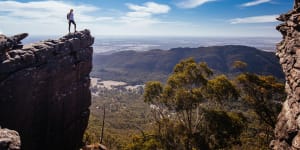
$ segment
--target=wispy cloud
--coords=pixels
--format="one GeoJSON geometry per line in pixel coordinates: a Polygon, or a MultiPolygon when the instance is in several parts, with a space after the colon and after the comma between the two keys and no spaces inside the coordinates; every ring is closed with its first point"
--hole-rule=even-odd
{"type": "Polygon", "coordinates": [[[127,6],[131,11],[126,14],[127,17],[138,18],[150,17],[155,14],[161,14],[168,13],[171,9],[168,5],[160,4],[153,2],[148,2],[141,5],[132,4],[130,3],[126,4],[127,6]]]}
{"type": "Polygon", "coordinates": [[[243,7],[249,7],[259,5],[265,3],[271,2],[271,0],[253,0],[255,1],[248,2],[241,5],[243,7]]]}
{"type": "Polygon", "coordinates": [[[156,28],[161,28],[168,27],[169,30],[169,24],[176,24],[173,22],[160,19],[159,15],[165,15],[172,9],[168,5],[152,2],[148,2],[141,4],[134,4],[130,3],[126,4],[128,11],[124,13],[124,10],[117,10],[117,13],[112,11],[107,8],[99,8],[101,7],[87,4],[77,3],[76,4],[71,1],[58,1],[50,0],[22,2],[16,0],[14,1],[0,1],[0,29],[3,34],[15,34],[23,32],[28,32],[33,35],[50,35],[65,34],[67,31],[67,22],[66,15],[72,7],[73,8],[78,30],[85,28],[91,29],[94,34],[118,35],[121,34],[135,35],[142,34],[163,34],[164,32],[156,28]]]}
{"type": "Polygon", "coordinates": [[[168,13],[171,9],[168,5],[156,3],[154,2],[147,2],[142,5],[131,4],[131,3],[126,4],[127,6],[131,11],[126,13],[126,15],[121,17],[121,22],[130,23],[141,24],[145,25],[147,24],[151,24],[160,22],[159,20],[153,17],[155,15],[168,13]]]}
{"type": "Polygon", "coordinates": [[[44,22],[52,22],[54,23],[58,21],[62,21],[66,19],[66,14],[72,7],[75,11],[76,19],[77,19],[84,22],[94,21],[96,18],[86,14],[99,10],[99,8],[93,6],[87,5],[74,5],[62,2],[63,1],[36,1],[24,3],[15,1],[1,1],[0,4],[0,13],[3,14],[12,18],[26,20],[44,22]]]}
{"type": "Polygon", "coordinates": [[[254,16],[250,17],[240,18],[231,19],[230,22],[232,24],[243,24],[258,23],[267,23],[274,22],[278,21],[275,19],[279,16],[277,15],[264,15],[262,16],[254,16]]]}
{"type": "Polygon", "coordinates": [[[125,5],[129,6],[127,7],[130,9],[136,12],[145,12],[153,14],[159,14],[168,13],[171,9],[168,5],[155,3],[156,2],[147,2],[142,5],[137,5],[129,3],[125,5]]]}
{"type": "Polygon", "coordinates": [[[11,33],[28,32],[31,34],[47,34],[49,35],[61,33],[65,33],[67,24],[66,14],[68,13],[71,8],[74,9],[75,21],[77,22],[78,28],[87,28],[93,24],[97,24],[97,25],[109,22],[113,22],[116,18],[113,16],[100,16],[98,12],[101,11],[100,7],[84,4],[75,4],[71,2],[59,1],[51,1],[32,1],[28,2],[10,1],[0,1],[0,18],[1,22],[0,27],[4,34],[11,33]]]}
{"type": "Polygon", "coordinates": [[[218,1],[216,0],[184,0],[182,1],[177,3],[176,5],[181,8],[194,8],[202,5],[209,2],[218,1]]]}

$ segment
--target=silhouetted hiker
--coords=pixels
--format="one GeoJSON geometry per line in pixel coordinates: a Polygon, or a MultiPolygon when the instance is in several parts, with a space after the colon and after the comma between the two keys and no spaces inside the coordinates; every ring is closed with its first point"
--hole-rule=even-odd
{"type": "Polygon", "coordinates": [[[69,24],[69,29],[68,27],[69,30],[69,34],[70,32],[71,22],[74,26],[74,32],[76,32],[76,24],[74,20],[74,18],[73,9],[70,9],[70,11],[67,15],[68,22],[69,24]]]}

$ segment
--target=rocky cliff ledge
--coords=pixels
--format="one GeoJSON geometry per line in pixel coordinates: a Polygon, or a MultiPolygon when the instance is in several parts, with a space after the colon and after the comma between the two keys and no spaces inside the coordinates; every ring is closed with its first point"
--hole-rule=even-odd
{"type": "Polygon", "coordinates": [[[283,34],[283,39],[277,46],[277,55],[280,59],[280,63],[286,78],[286,86],[287,98],[283,105],[282,111],[279,115],[278,120],[275,131],[275,140],[271,144],[271,148],[278,150],[283,150],[300,149],[300,8],[297,0],[295,2],[294,9],[286,14],[281,15],[277,20],[285,22],[281,24],[276,28],[283,34]]]}
{"type": "Polygon", "coordinates": [[[21,137],[22,147],[23,150],[74,150],[79,149],[84,131],[88,123],[89,111],[89,107],[91,103],[91,96],[89,88],[90,81],[89,74],[92,68],[92,56],[93,50],[92,46],[94,39],[88,30],[78,32],[69,34],[57,40],[48,40],[24,46],[20,45],[20,41],[28,35],[22,34],[8,38],[0,34],[0,126],[18,131],[21,137]]]}

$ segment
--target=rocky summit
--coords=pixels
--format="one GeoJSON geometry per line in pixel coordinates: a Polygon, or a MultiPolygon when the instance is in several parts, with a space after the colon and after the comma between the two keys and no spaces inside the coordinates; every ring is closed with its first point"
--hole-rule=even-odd
{"type": "Polygon", "coordinates": [[[69,34],[57,40],[48,40],[23,46],[20,41],[26,37],[26,33],[10,37],[0,35],[0,127],[7,128],[17,131],[20,135],[22,144],[21,148],[24,150],[75,150],[80,148],[84,131],[88,124],[89,112],[89,107],[91,103],[91,96],[89,88],[90,82],[89,74],[92,68],[92,60],[93,50],[92,46],[94,39],[91,35],[89,29],[69,34]]]}
{"type": "Polygon", "coordinates": [[[289,150],[300,149],[300,8],[299,1],[296,0],[295,3],[294,9],[287,13],[280,16],[278,20],[284,22],[276,28],[283,34],[283,39],[277,46],[277,51],[276,55],[279,57],[282,68],[285,75],[286,81],[286,86],[287,98],[283,105],[282,111],[279,115],[275,130],[275,140],[272,141],[271,144],[272,149],[279,150],[289,150]]]}

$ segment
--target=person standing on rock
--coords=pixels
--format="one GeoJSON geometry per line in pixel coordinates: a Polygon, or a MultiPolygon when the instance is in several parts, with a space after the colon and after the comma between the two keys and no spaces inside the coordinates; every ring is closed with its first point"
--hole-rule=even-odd
{"type": "Polygon", "coordinates": [[[68,31],[69,29],[69,34],[70,32],[71,22],[74,26],[74,32],[76,32],[76,24],[74,20],[74,18],[73,9],[70,9],[70,11],[67,15],[68,22],[69,26],[68,31]]]}

